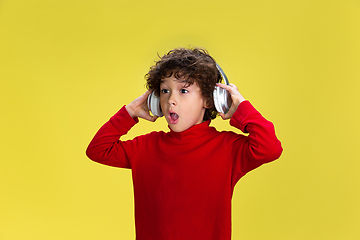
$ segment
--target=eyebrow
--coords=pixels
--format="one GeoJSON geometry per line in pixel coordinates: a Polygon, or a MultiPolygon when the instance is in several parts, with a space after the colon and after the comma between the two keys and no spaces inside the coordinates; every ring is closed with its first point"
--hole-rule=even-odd
{"type": "MultiPolygon", "coordinates": [[[[172,81],[178,81],[179,83],[183,83],[183,88],[188,88],[195,83],[192,83],[192,84],[185,80],[175,79],[172,81]]],[[[165,82],[162,78],[160,81],[160,84],[166,83],[165,82]]]]}

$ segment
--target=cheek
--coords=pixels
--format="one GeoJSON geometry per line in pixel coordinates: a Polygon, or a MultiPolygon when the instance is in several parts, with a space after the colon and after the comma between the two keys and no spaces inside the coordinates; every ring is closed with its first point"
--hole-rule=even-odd
{"type": "Polygon", "coordinates": [[[159,99],[160,106],[164,106],[162,105],[166,104],[166,100],[164,96],[161,96],[159,99]]]}
{"type": "Polygon", "coordinates": [[[198,107],[205,108],[207,104],[206,105],[206,100],[204,98],[200,97],[196,100],[196,102],[198,107]]]}
{"type": "Polygon", "coordinates": [[[194,113],[197,112],[202,112],[203,109],[205,109],[205,102],[201,99],[195,99],[197,100],[193,100],[188,104],[189,108],[188,107],[189,111],[190,111],[194,113]]]}

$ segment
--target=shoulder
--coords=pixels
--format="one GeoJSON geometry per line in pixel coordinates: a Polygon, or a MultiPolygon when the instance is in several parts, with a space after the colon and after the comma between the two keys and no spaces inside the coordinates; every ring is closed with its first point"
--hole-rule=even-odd
{"type": "Polygon", "coordinates": [[[241,139],[245,140],[248,137],[242,133],[237,133],[233,131],[227,130],[218,131],[215,127],[209,127],[212,128],[210,139],[216,139],[216,140],[228,143],[232,143],[241,139]]]}
{"type": "Polygon", "coordinates": [[[146,133],[142,135],[137,136],[136,138],[141,138],[145,140],[149,140],[158,139],[166,137],[166,135],[169,133],[162,131],[152,131],[147,133],[146,133]]]}

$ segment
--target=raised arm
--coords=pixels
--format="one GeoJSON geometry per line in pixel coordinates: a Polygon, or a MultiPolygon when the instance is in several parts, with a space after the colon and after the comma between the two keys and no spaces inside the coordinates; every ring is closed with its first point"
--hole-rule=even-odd
{"type": "Polygon", "coordinates": [[[131,168],[129,160],[131,157],[137,150],[142,143],[144,137],[142,136],[129,141],[121,141],[120,137],[126,134],[138,121],[138,117],[151,121],[155,121],[156,117],[150,116],[148,108],[147,110],[146,100],[150,92],[148,91],[126,106],[122,107],[113,117],[100,128],[90,143],[86,151],[86,155],[92,160],[110,166],[126,168],[131,168]]]}
{"type": "Polygon", "coordinates": [[[281,142],[277,139],[273,123],[267,120],[252,106],[250,102],[245,100],[238,90],[238,89],[234,84],[229,85],[219,84],[217,85],[227,90],[231,95],[233,102],[231,107],[227,114],[219,114],[224,119],[232,118],[230,120],[230,124],[245,133],[249,133],[248,137],[241,137],[232,143],[231,152],[235,162],[234,169],[237,174],[235,182],[248,172],[260,166],[265,163],[270,162],[279,158],[282,152],[281,142]]]}
{"type": "Polygon", "coordinates": [[[231,125],[239,129],[245,133],[249,133],[244,149],[246,158],[264,163],[269,162],[278,158],[279,158],[282,152],[282,147],[280,142],[277,138],[275,133],[275,129],[273,123],[267,120],[253,107],[249,101],[244,101],[239,105],[239,109],[234,113],[230,121],[231,125]]]}

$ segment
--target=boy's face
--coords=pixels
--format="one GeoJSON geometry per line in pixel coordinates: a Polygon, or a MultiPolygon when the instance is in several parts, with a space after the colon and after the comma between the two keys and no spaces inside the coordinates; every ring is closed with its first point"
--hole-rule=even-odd
{"type": "Polygon", "coordinates": [[[205,109],[206,104],[201,94],[199,86],[195,83],[189,86],[185,87],[186,83],[180,81],[173,76],[163,79],[160,85],[160,103],[162,111],[168,123],[170,128],[175,132],[181,132],[186,130],[194,125],[198,124],[203,122],[203,118],[206,108],[205,109]]]}

